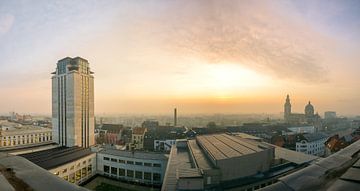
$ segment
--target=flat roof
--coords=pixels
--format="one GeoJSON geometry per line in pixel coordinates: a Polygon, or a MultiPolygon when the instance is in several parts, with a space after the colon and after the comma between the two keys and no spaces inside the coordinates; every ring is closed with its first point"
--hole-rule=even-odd
{"type": "Polygon", "coordinates": [[[99,153],[111,155],[125,157],[139,159],[158,160],[167,160],[167,154],[161,153],[149,152],[137,151],[131,152],[133,151],[128,151],[115,149],[107,148],[103,148],[99,153]]]}
{"type": "Polygon", "coordinates": [[[89,155],[92,154],[90,148],[72,147],[58,147],[52,149],[35,152],[24,154],[18,155],[23,157],[41,167],[47,170],[60,166],[67,163],[72,162],[79,159],[89,155]]]}
{"type": "Polygon", "coordinates": [[[264,150],[270,148],[270,146],[261,143],[256,141],[250,140],[235,136],[231,136],[226,134],[217,134],[213,135],[209,135],[197,136],[197,140],[201,147],[215,160],[220,160],[230,158],[237,157],[254,153],[263,151],[264,150]]]}

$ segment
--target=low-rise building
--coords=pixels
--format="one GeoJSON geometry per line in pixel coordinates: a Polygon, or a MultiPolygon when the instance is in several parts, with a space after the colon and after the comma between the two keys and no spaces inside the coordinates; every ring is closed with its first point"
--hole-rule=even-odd
{"type": "Polygon", "coordinates": [[[162,184],[167,164],[167,155],[160,153],[149,152],[135,151],[125,151],[113,149],[101,149],[97,154],[97,172],[102,175],[108,176],[113,178],[150,185],[160,185],[162,184]]]}
{"type": "Polygon", "coordinates": [[[72,147],[59,147],[51,149],[37,152],[36,152],[19,155],[27,159],[35,164],[67,181],[78,185],[82,183],[90,178],[96,174],[96,153],[92,152],[90,148],[72,147]]]}
{"type": "Polygon", "coordinates": [[[0,150],[16,148],[21,148],[28,147],[50,143],[52,143],[52,129],[42,127],[28,126],[23,126],[19,127],[1,127],[0,130],[0,150]]]}
{"type": "Polygon", "coordinates": [[[304,134],[298,136],[298,140],[296,142],[296,150],[297,152],[301,152],[307,154],[318,156],[323,156],[325,153],[325,143],[327,140],[329,136],[327,134],[319,132],[320,133],[304,134]]]}
{"type": "Polygon", "coordinates": [[[188,140],[187,139],[177,140],[175,145],[171,149],[168,163],[162,188],[163,191],[174,190],[254,190],[276,182],[279,177],[316,159],[316,157],[278,147],[264,142],[260,139],[255,139],[251,136],[222,134],[207,135],[197,136],[196,139],[188,140]]]}

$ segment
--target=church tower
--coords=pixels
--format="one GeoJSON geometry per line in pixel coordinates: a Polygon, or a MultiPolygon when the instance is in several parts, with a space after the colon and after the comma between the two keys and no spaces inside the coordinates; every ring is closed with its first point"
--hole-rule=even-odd
{"type": "Polygon", "coordinates": [[[289,118],[291,114],[291,105],[289,95],[287,95],[285,104],[284,105],[284,117],[285,121],[289,121],[289,118]]]}

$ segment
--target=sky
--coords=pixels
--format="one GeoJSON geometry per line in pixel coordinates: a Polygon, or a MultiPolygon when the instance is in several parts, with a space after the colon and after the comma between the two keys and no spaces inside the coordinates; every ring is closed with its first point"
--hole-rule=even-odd
{"type": "Polygon", "coordinates": [[[47,114],[51,113],[51,72],[55,71],[57,61],[67,56],[74,57],[79,56],[89,60],[91,69],[95,74],[95,114],[157,114],[170,113],[174,107],[178,108],[179,114],[212,113],[282,113],[286,95],[290,94],[294,112],[302,112],[309,99],[321,115],[325,111],[336,111],[341,115],[360,115],[360,1],[353,0],[306,0],[302,1],[282,0],[276,1],[196,0],[192,1],[172,0],[114,0],[94,1],[68,0],[58,1],[2,0],[0,4],[0,113],[10,112],[47,114]]]}

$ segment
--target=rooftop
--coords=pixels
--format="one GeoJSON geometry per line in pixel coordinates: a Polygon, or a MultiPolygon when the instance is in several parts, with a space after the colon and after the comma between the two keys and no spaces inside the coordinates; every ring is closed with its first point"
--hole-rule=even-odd
{"type": "Polygon", "coordinates": [[[133,127],[132,134],[140,135],[143,135],[145,133],[146,129],[147,128],[139,127],[135,127],[134,129],[133,127]]]}
{"type": "Polygon", "coordinates": [[[318,133],[303,134],[304,138],[308,141],[311,142],[315,141],[329,137],[327,134],[320,132],[316,132],[318,133]]]}
{"type": "Polygon", "coordinates": [[[100,153],[107,154],[116,156],[129,157],[139,159],[145,159],[152,160],[150,159],[157,160],[166,160],[168,159],[166,154],[162,153],[147,152],[137,151],[135,152],[122,150],[107,148],[105,148],[98,152],[100,153]]]}
{"type": "Polygon", "coordinates": [[[199,143],[204,150],[208,153],[213,160],[220,160],[235,157],[237,157],[258,152],[262,151],[269,148],[270,146],[263,144],[259,142],[250,140],[235,136],[231,136],[226,134],[217,134],[215,135],[207,135],[199,136],[196,138],[199,143]]]}
{"type": "Polygon", "coordinates": [[[39,166],[47,170],[63,165],[76,160],[78,159],[86,156],[92,154],[90,148],[70,147],[59,147],[51,149],[19,155],[25,158],[39,166]]]}
{"type": "Polygon", "coordinates": [[[0,152],[0,190],[3,191],[28,190],[42,191],[55,190],[60,190],[83,191],[87,191],[87,189],[78,186],[70,183],[37,166],[31,162],[21,157],[7,154],[0,152]]]}

